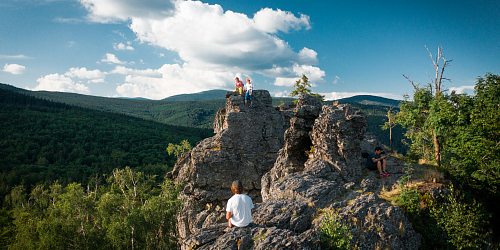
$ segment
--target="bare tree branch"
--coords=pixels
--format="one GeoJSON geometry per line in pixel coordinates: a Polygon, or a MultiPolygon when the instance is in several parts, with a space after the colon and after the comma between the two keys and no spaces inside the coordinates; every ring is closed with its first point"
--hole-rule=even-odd
{"type": "Polygon", "coordinates": [[[413,80],[411,80],[410,81],[409,76],[404,76],[406,75],[402,74],[404,78],[405,78],[412,84],[416,91],[418,89],[414,83],[413,80]]]}

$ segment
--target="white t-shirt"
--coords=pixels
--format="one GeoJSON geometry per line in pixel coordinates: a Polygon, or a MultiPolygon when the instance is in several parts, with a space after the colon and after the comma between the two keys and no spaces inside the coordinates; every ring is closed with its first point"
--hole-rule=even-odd
{"type": "MultiPolygon", "coordinates": [[[[248,83],[248,82],[245,84],[245,88],[247,92],[248,92],[252,91],[253,93],[253,88],[252,90],[253,86],[252,83],[248,83]]],[[[251,93],[249,94],[254,94],[252,93],[251,93]]]]}
{"type": "Polygon", "coordinates": [[[232,225],[239,227],[244,227],[248,225],[253,219],[251,211],[254,207],[253,203],[251,199],[248,195],[244,194],[234,194],[228,201],[226,211],[228,212],[232,212],[233,214],[232,218],[230,218],[232,225]]]}

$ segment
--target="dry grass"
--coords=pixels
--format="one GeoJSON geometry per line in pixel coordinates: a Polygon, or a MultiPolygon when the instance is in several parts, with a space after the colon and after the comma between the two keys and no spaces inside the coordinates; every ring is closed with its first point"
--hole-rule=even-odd
{"type": "Polygon", "coordinates": [[[434,168],[427,168],[427,170],[424,175],[424,179],[423,177],[424,182],[442,183],[444,180],[444,174],[438,170],[434,168]]]}
{"type": "MultiPolygon", "coordinates": [[[[379,197],[385,200],[392,205],[397,206],[396,202],[396,198],[401,195],[401,190],[399,187],[399,185],[397,186],[391,190],[385,190],[385,189],[380,192],[379,197]]],[[[409,184],[410,187],[415,187],[419,188],[420,186],[424,184],[424,182],[420,180],[416,180],[418,181],[411,181],[409,184]]]]}

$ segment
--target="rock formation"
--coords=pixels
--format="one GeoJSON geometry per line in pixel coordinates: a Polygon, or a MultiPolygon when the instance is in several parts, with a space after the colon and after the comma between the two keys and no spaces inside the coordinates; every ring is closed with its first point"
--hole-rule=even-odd
{"type": "Polygon", "coordinates": [[[254,91],[254,108],[244,106],[242,98],[228,91],[226,107],[219,110],[214,123],[215,136],[204,140],[191,151],[182,155],[174,169],[168,176],[176,181],[184,183],[183,197],[187,202],[179,217],[178,229],[182,249],[319,249],[319,232],[324,211],[336,211],[345,222],[356,226],[352,231],[355,236],[351,243],[362,249],[372,249],[379,247],[397,249],[419,249],[420,235],[415,232],[400,208],[386,203],[376,195],[384,188],[391,189],[401,175],[403,163],[396,158],[390,158],[387,169],[392,177],[380,179],[376,173],[365,170],[361,150],[371,151],[378,143],[372,134],[364,141],[367,123],[365,115],[350,105],[322,106],[319,100],[308,95],[301,96],[292,112],[284,107],[291,108],[295,105],[282,105],[280,109],[272,107],[268,91],[254,91]],[[225,204],[231,196],[230,185],[236,179],[241,180],[247,193],[254,201],[254,221],[247,227],[233,229],[226,233],[225,204]]]}
{"type": "Polygon", "coordinates": [[[272,168],[277,156],[277,152],[283,147],[284,143],[283,135],[290,122],[291,111],[280,111],[272,106],[272,99],[267,91],[255,90],[253,108],[245,106],[243,97],[237,95],[232,92],[226,93],[226,107],[218,110],[214,124],[215,136],[202,141],[189,152],[183,154],[178,160],[173,171],[167,174],[167,178],[172,178],[177,183],[185,183],[181,197],[187,201],[178,219],[178,231],[181,237],[185,238],[201,229],[225,220],[225,206],[227,201],[232,195],[230,187],[233,180],[241,180],[247,193],[256,203],[261,201],[261,177],[272,168]]]}

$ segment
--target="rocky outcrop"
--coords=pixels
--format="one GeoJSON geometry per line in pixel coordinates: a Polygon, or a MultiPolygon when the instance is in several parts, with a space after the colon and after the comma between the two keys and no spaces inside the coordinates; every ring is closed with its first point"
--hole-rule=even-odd
{"type": "Polygon", "coordinates": [[[182,198],[187,201],[178,219],[178,231],[181,237],[185,238],[201,229],[211,225],[225,221],[225,207],[227,200],[233,195],[229,188],[233,180],[241,180],[245,189],[256,204],[261,201],[261,177],[272,168],[277,157],[277,153],[284,145],[283,133],[289,127],[292,111],[282,111],[272,106],[272,99],[267,91],[255,90],[253,107],[249,107],[244,104],[244,98],[232,92],[226,93],[226,107],[218,110],[214,124],[215,136],[202,141],[189,152],[183,154],[176,164],[173,171],[167,174],[167,178],[171,178],[177,183],[184,183],[182,198]]]}
{"type": "Polygon", "coordinates": [[[414,231],[400,208],[388,204],[376,195],[383,189],[390,190],[401,176],[404,163],[394,158],[389,158],[387,170],[392,176],[380,180],[378,174],[364,169],[364,158],[360,157],[362,150],[371,150],[380,143],[371,134],[364,141],[367,123],[365,115],[350,105],[322,106],[318,99],[307,95],[301,96],[296,105],[282,105],[280,109],[272,107],[268,91],[255,92],[254,108],[244,107],[242,98],[228,92],[226,107],[218,111],[214,125],[216,136],[206,139],[190,152],[181,157],[169,177],[184,184],[183,196],[187,201],[179,217],[178,231],[181,237],[181,249],[319,249],[319,230],[326,211],[333,211],[346,223],[352,223],[354,236],[353,243],[360,249],[373,249],[379,247],[398,249],[418,249],[420,242],[420,235],[414,231]],[[224,234],[226,223],[224,209],[227,201],[232,195],[229,189],[232,180],[240,179],[255,205],[253,222],[247,228],[235,228],[224,234]],[[252,136],[242,132],[251,132],[252,136]]]}

